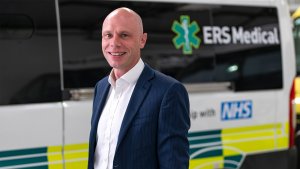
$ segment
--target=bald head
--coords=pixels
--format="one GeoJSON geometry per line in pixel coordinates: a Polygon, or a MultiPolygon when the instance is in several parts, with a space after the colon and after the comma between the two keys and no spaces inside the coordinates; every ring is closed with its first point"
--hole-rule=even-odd
{"type": "Polygon", "coordinates": [[[118,18],[122,20],[124,20],[131,24],[133,24],[137,26],[139,33],[143,33],[143,25],[141,17],[134,11],[130,9],[125,7],[121,7],[116,9],[109,14],[108,14],[103,23],[103,25],[109,20],[117,17],[118,18]]]}
{"type": "Polygon", "coordinates": [[[123,75],[136,65],[140,59],[141,55],[141,49],[145,46],[147,38],[147,33],[143,33],[143,26],[141,18],[137,13],[130,9],[126,8],[118,8],[110,13],[105,19],[102,26],[102,50],[105,57],[108,62],[113,69],[114,74],[116,79],[117,79],[123,75]]]}

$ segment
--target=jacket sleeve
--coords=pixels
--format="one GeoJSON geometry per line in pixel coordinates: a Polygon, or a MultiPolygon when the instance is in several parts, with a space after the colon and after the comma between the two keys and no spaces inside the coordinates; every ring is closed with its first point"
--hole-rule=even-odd
{"type": "Polygon", "coordinates": [[[158,123],[158,127],[157,140],[158,138],[157,147],[158,157],[160,169],[188,169],[189,165],[189,150],[188,131],[190,127],[189,108],[189,100],[187,92],[183,85],[179,83],[174,83],[166,92],[163,98],[159,114],[158,123]]]}

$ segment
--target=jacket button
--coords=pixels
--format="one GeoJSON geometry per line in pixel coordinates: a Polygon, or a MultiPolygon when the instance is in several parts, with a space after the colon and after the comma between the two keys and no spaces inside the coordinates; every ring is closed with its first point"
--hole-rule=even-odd
{"type": "Polygon", "coordinates": [[[117,168],[119,167],[119,165],[115,165],[112,167],[117,168]]]}

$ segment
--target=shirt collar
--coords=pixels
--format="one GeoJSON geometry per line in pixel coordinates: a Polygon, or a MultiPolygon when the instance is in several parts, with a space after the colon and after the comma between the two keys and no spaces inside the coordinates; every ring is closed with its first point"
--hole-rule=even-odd
{"type": "Polygon", "coordinates": [[[117,78],[116,82],[113,74],[113,69],[111,72],[109,76],[108,82],[114,87],[115,87],[117,82],[118,82],[124,81],[130,84],[135,84],[137,81],[144,68],[144,63],[141,58],[140,58],[138,62],[135,66],[122,76],[118,79],[117,78]]]}

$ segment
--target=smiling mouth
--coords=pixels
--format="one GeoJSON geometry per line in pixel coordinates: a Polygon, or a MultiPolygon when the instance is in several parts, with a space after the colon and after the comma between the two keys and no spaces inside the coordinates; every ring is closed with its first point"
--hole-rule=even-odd
{"type": "Polygon", "coordinates": [[[115,56],[121,56],[125,54],[127,52],[108,52],[110,55],[115,56]]]}

